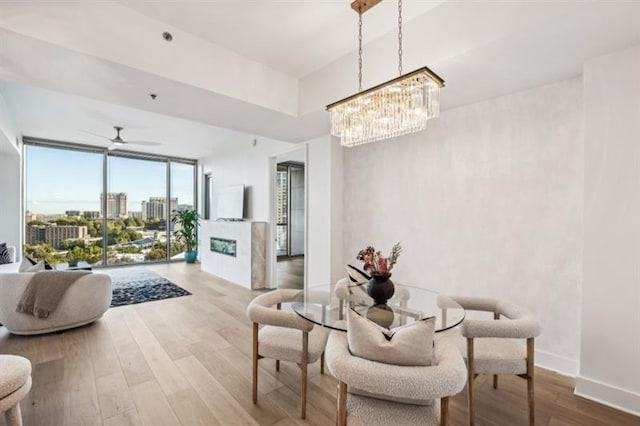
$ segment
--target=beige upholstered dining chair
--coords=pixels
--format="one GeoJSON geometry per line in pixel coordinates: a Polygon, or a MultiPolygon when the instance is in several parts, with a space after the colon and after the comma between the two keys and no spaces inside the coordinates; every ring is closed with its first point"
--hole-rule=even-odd
{"type": "Polygon", "coordinates": [[[20,407],[20,402],[29,392],[32,385],[31,372],[32,370],[30,361],[23,357],[11,355],[0,355],[0,413],[4,413],[7,426],[22,426],[22,419],[20,407]]]}
{"type": "Polygon", "coordinates": [[[493,313],[493,319],[465,319],[460,330],[462,336],[448,335],[455,339],[466,359],[468,370],[468,408],[469,424],[474,425],[473,397],[474,393],[473,386],[474,379],[480,374],[493,375],[493,387],[498,388],[498,375],[505,374],[513,374],[527,380],[528,398],[528,416],[530,425],[535,425],[534,382],[534,339],[541,333],[541,326],[531,313],[513,304],[495,299],[489,298],[458,296],[449,296],[467,311],[484,311],[493,313]],[[516,340],[526,338],[526,347],[516,340]]]}
{"type": "Polygon", "coordinates": [[[337,426],[370,425],[446,425],[448,421],[448,409],[449,397],[458,393],[463,389],[466,381],[466,370],[463,358],[454,343],[446,340],[435,347],[435,364],[428,366],[410,366],[396,365],[373,361],[352,355],[349,349],[347,333],[334,331],[329,336],[326,352],[327,368],[339,380],[338,391],[337,426]],[[440,399],[439,407],[435,402],[440,399]]]}
{"type": "Polygon", "coordinates": [[[301,370],[301,419],[306,418],[307,378],[307,367],[321,358],[321,373],[324,373],[324,352],[329,332],[323,327],[314,327],[314,324],[301,317],[294,312],[281,310],[281,304],[299,300],[301,290],[275,290],[256,297],[249,305],[247,309],[248,318],[253,322],[253,404],[257,403],[258,369],[258,361],[262,358],[268,358],[276,360],[276,370],[279,370],[280,361],[296,362],[301,370]]]}

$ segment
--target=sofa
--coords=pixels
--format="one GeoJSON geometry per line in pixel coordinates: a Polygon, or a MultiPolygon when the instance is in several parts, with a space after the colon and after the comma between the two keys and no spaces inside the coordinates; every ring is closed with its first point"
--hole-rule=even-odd
{"type": "Polygon", "coordinates": [[[18,272],[20,265],[17,261],[17,249],[13,246],[7,246],[8,251],[11,258],[11,263],[5,264],[0,264],[0,273],[18,272]]]}
{"type": "Polygon", "coordinates": [[[90,323],[100,318],[106,312],[110,305],[112,296],[111,278],[105,274],[94,273],[81,277],[69,287],[55,310],[45,319],[41,319],[29,314],[20,313],[16,312],[17,305],[29,282],[34,273],[24,272],[2,272],[0,276],[0,321],[12,334],[29,335],[47,333],[76,327],[90,323]]]}

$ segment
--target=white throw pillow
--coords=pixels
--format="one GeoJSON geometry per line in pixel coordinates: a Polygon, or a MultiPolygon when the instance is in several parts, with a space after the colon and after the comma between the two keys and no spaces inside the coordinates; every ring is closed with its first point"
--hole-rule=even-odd
{"type": "Polygon", "coordinates": [[[44,271],[45,269],[45,265],[44,261],[40,261],[34,265],[25,257],[23,257],[23,259],[21,263],[19,268],[19,272],[35,272],[44,271]]]}
{"type": "Polygon", "coordinates": [[[373,361],[396,365],[409,366],[431,366],[433,359],[433,344],[435,325],[435,317],[432,317],[389,330],[383,328],[356,313],[350,308],[347,318],[347,335],[349,350],[355,356],[373,361]]]}

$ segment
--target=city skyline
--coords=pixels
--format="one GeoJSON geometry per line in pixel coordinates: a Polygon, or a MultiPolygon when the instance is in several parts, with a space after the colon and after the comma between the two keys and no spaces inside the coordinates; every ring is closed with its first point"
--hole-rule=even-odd
{"type": "MultiPolygon", "coordinates": [[[[26,153],[25,170],[25,209],[40,215],[64,215],[66,210],[93,211],[101,211],[100,198],[103,191],[102,184],[102,154],[27,145],[25,149],[26,153]]],[[[121,157],[109,157],[108,192],[115,193],[125,192],[128,196],[128,210],[134,212],[142,212],[142,202],[166,194],[166,163],[158,161],[140,160],[121,157]]],[[[182,204],[193,205],[193,166],[180,163],[172,163],[172,173],[171,198],[178,198],[182,204]]]]}

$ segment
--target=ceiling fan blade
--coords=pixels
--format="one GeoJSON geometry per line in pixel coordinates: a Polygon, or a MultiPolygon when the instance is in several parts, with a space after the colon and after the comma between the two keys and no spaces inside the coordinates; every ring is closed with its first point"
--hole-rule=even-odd
{"type": "Polygon", "coordinates": [[[113,143],[107,148],[109,150],[107,151],[112,151],[118,149],[120,145],[113,143]]]}
{"type": "Polygon", "coordinates": [[[161,144],[159,142],[143,141],[128,141],[127,139],[126,143],[131,144],[141,145],[152,146],[156,146],[161,144]]]}
{"type": "Polygon", "coordinates": [[[106,136],[101,135],[91,132],[84,130],[79,130],[84,133],[85,133],[98,137],[112,141],[112,138],[110,138],[106,136]]]}

